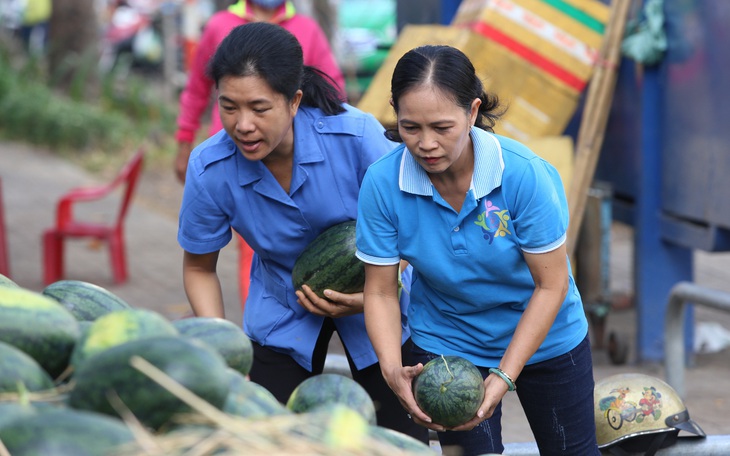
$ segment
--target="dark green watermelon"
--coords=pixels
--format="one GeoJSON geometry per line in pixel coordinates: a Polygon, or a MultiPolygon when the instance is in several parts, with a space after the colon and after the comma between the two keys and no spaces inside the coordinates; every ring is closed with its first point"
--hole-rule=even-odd
{"type": "Polygon", "coordinates": [[[364,265],[356,256],[355,229],[356,221],[348,221],[330,227],[315,238],[302,252],[297,259],[292,271],[292,281],[295,289],[301,289],[302,285],[306,284],[319,296],[324,298],[323,292],[326,288],[343,293],[353,293],[362,292],[365,280],[364,265]]]}
{"type": "Polygon", "coordinates": [[[310,377],[299,384],[291,394],[286,404],[289,409],[296,413],[307,412],[324,405],[335,403],[344,405],[356,411],[371,424],[376,424],[376,414],[374,402],[364,388],[354,380],[343,375],[331,373],[325,373],[310,377]]]}
{"type": "Polygon", "coordinates": [[[70,312],[53,299],[36,292],[18,287],[0,286],[0,340],[16,347],[33,358],[55,379],[68,367],[70,356],[80,335],[79,323],[70,312]]]}
{"type": "Polygon", "coordinates": [[[93,321],[101,316],[117,310],[129,309],[131,306],[119,297],[108,290],[95,284],[77,280],[61,280],[50,284],[42,290],[42,294],[52,298],[59,302],[72,313],[77,320],[82,321],[93,321]]]}
{"type": "Polygon", "coordinates": [[[248,336],[243,332],[242,328],[228,320],[222,318],[206,317],[189,317],[172,322],[182,336],[197,339],[210,346],[221,354],[229,366],[247,376],[253,363],[253,346],[248,336]]]}
{"type": "Polygon", "coordinates": [[[148,309],[134,308],[115,311],[101,316],[84,329],[72,353],[70,362],[76,369],[87,359],[93,355],[110,348],[132,340],[161,336],[176,336],[180,334],[172,322],[159,313],[148,309]]]}
{"type": "Polygon", "coordinates": [[[20,288],[18,284],[8,277],[2,274],[0,274],[0,286],[5,286],[17,288],[20,288]]]}
{"type": "Polygon", "coordinates": [[[246,379],[239,371],[229,368],[228,370],[229,384],[230,388],[224,404],[221,410],[229,414],[249,418],[260,418],[277,415],[290,414],[292,413],[285,405],[280,403],[270,391],[261,385],[246,379]]]}
{"type": "Polygon", "coordinates": [[[24,404],[17,402],[0,402],[0,430],[12,422],[18,419],[33,415],[38,412],[35,406],[31,404],[24,404]]]}
{"type": "Polygon", "coordinates": [[[123,421],[100,414],[64,408],[45,410],[41,413],[33,413],[14,420],[0,428],[0,439],[10,454],[16,456],[30,455],[87,456],[107,456],[122,445],[133,445],[135,440],[133,434],[123,421]]]}
{"type": "Polygon", "coordinates": [[[463,424],[474,417],[484,398],[485,390],[483,379],[479,370],[474,364],[464,358],[457,356],[442,356],[427,362],[422,371],[413,381],[413,393],[418,406],[431,418],[433,422],[449,428],[463,424]]]}
{"type": "Polygon", "coordinates": [[[47,372],[39,365],[37,361],[24,352],[17,348],[4,342],[0,342],[0,393],[5,392],[20,393],[22,388],[28,391],[36,391],[49,390],[54,388],[53,380],[47,372]],[[19,383],[23,385],[19,387],[19,383]]]}
{"type": "Polygon", "coordinates": [[[369,435],[371,439],[381,442],[385,442],[396,447],[401,450],[408,452],[409,455],[434,455],[434,450],[428,445],[409,435],[381,426],[369,425],[369,435]]]}
{"type": "Polygon", "coordinates": [[[176,336],[160,336],[134,340],[109,348],[87,359],[74,374],[75,385],[70,394],[68,403],[73,408],[117,416],[117,412],[108,399],[108,394],[114,391],[129,410],[145,425],[157,430],[178,414],[191,412],[191,408],[179,398],[130,364],[130,360],[137,355],[216,408],[222,408],[229,389],[227,371],[228,367],[220,354],[198,341],[176,336]]]}

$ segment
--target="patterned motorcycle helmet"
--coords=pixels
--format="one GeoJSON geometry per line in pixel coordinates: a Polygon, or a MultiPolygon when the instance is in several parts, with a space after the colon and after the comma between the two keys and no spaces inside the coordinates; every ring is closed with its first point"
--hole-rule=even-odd
{"type": "MultiPolygon", "coordinates": [[[[594,407],[598,447],[652,455],[659,449],[675,444],[680,429],[700,437],[705,437],[704,431],[691,419],[683,402],[675,390],[662,380],[643,374],[630,373],[614,375],[596,383],[594,391],[594,407]]],[[[622,454],[614,450],[613,453],[622,454]]]]}

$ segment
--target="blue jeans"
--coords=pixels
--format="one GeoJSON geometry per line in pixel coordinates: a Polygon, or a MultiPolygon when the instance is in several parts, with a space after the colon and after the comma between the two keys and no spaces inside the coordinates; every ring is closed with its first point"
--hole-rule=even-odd
{"type": "MultiPolygon", "coordinates": [[[[594,382],[590,343],[587,335],[580,344],[565,354],[543,362],[525,366],[516,382],[517,393],[541,455],[546,456],[552,455],[599,456],[596,440],[593,398],[594,382]]],[[[493,415],[471,431],[456,432],[450,431],[437,433],[442,447],[453,446],[460,447],[462,456],[477,455],[488,453],[503,453],[501,418],[502,411],[501,402],[496,408],[493,415]]],[[[441,355],[425,351],[413,344],[413,361],[424,363],[441,355]]],[[[483,377],[488,376],[489,367],[479,367],[483,377]]]]}

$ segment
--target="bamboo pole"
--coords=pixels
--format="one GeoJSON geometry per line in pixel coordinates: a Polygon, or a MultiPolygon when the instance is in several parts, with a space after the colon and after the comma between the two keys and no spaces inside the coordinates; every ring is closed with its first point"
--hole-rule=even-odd
{"type": "Polygon", "coordinates": [[[593,179],[603,141],[614,92],[621,55],[621,45],[631,0],[613,0],[611,4],[611,13],[607,26],[604,40],[599,53],[599,59],[590,81],[576,143],[574,174],[569,188],[568,197],[570,220],[567,236],[567,248],[569,257],[573,256],[584,214],[590,186],[593,179]]]}

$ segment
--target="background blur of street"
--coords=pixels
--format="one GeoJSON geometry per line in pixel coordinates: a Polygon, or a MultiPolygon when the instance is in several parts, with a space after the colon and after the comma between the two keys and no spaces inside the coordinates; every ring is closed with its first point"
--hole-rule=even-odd
{"type": "MultiPolygon", "coordinates": [[[[638,372],[666,379],[664,360],[664,313],[670,287],[681,280],[730,295],[730,190],[728,186],[730,133],[724,123],[730,116],[730,54],[729,43],[730,0],[666,0],[660,3],[667,18],[663,24],[666,49],[659,63],[644,66],[626,58],[622,62],[594,182],[609,187],[610,220],[594,240],[608,248],[600,254],[603,270],[595,272],[606,281],[598,299],[586,303],[589,312],[600,306],[603,324],[591,325],[596,381],[614,374],[638,372]]],[[[134,120],[149,154],[126,225],[130,279],[122,285],[113,284],[106,245],[83,240],[67,242],[66,277],[98,284],[119,295],[132,305],[156,310],[173,319],[190,314],[181,277],[182,252],[176,241],[177,216],[183,188],[172,172],[174,114],[188,61],[205,20],[215,11],[226,7],[224,0],[109,0],[53,0],[54,11],[45,24],[78,37],[64,43],[70,49],[91,35],[100,53],[92,62],[102,74],[115,74],[111,91],[102,75],[99,91],[108,98],[86,100],[94,108],[125,102],[126,115],[134,120]],[[60,13],[75,5],[87,8],[76,23],[60,13]],[[82,33],[87,18],[92,24],[90,35],[82,33]]],[[[123,151],[94,150],[93,141],[60,150],[48,145],[60,143],[61,131],[105,131],[107,124],[90,124],[99,111],[87,112],[75,105],[84,116],[67,128],[43,125],[38,115],[28,115],[30,135],[24,140],[13,135],[22,127],[11,121],[25,115],[23,109],[35,103],[52,117],[73,119],[76,112],[59,110],[35,89],[11,103],[15,90],[7,75],[28,79],[37,69],[32,58],[22,73],[0,66],[0,175],[10,277],[20,285],[38,291],[42,289],[41,233],[53,223],[56,199],[71,187],[106,182],[132,150],[137,138],[128,138],[123,151]]],[[[345,73],[350,101],[355,104],[368,89],[406,24],[447,24],[459,1],[359,0],[295,0],[297,9],[320,20],[345,73]]],[[[695,350],[686,369],[685,403],[692,417],[708,434],[730,436],[730,313],[697,305],[692,311],[694,340],[688,342],[695,350]]],[[[242,312],[238,294],[237,249],[233,242],[222,253],[218,271],[222,281],[228,320],[241,324],[242,312]]],[[[521,442],[533,440],[515,395],[506,396],[504,408],[504,441],[521,442]]],[[[23,27],[22,12],[26,0],[0,0],[0,48],[4,57],[7,32],[18,35],[23,27]]],[[[58,52],[37,27],[29,27],[28,55],[47,56],[51,68],[58,52]]],[[[102,202],[81,209],[91,219],[104,219],[115,205],[102,202]]],[[[64,87],[70,97],[84,98],[73,91],[94,86],[82,74],[64,87]]],[[[102,145],[109,145],[114,133],[129,135],[115,119],[109,123],[112,136],[101,138],[102,145]]],[[[565,131],[577,138],[581,113],[579,109],[565,131]]],[[[56,67],[83,65],[66,55],[56,67]]],[[[631,15],[636,16],[646,2],[635,0],[631,15]]],[[[596,228],[605,221],[593,215],[586,223],[596,228]]],[[[342,353],[337,340],[332,341],[332,351],[342,353]]]]}

